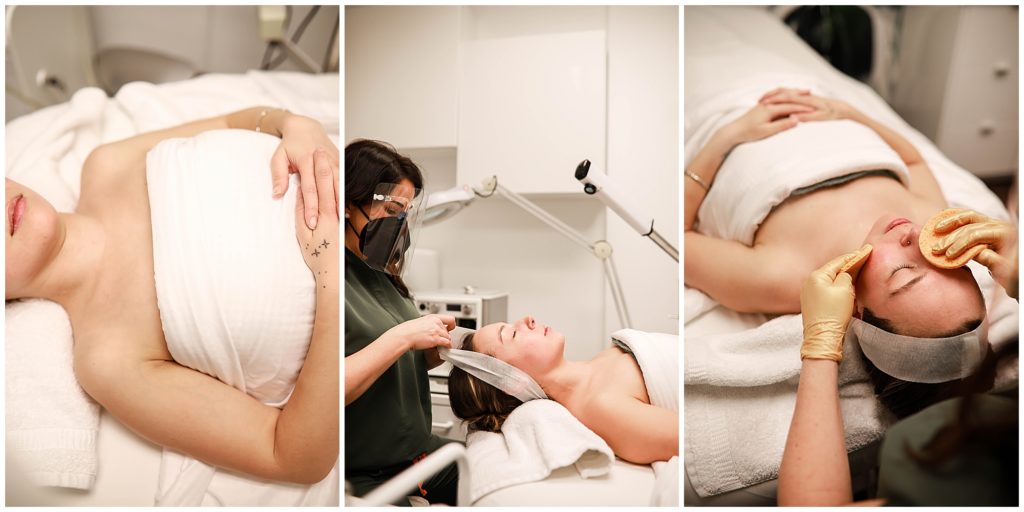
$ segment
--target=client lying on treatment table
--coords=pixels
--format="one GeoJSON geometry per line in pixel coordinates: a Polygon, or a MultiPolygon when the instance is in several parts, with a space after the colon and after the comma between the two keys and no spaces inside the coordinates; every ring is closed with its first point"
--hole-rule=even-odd
{"type": "MultiPolygon", "coordinates": [[[[617,456],[627,461],[642,464],[668,460],[678,455],[679,419],[677,412],[653,405],[636,353],[616,340],[616,345],[599,353],[589,361],[568,361],[564,359],[565,336],[527,315],[514,323],[495,323],[483,327],[475,333],[464,338],[461,348],[496,358],[522,371],[536,382],[547,396],[563,406],[582,423],[605,441],[617,456]]],[[[459,368],[458,362],[449,376],[449,395],[453,412],[468,423],[471,430],[498,432],[506,418],[523,402],[459,368]]]]}
{"type": "Polygon", "coordinates": [[[127,427],[148,440],[213,465],[269,480],[311,484],[323,480],[335,465],[338,453],[338,277],[337,150],[316,120],[265,108],[254,108],[102,145],[91,153],[82,170],[80,201],[74,213],[59,213],[34,191],[7,179],[6,300],[39,297],[59,303],[69,315],[74,337],[74,373],[82,388],[127,427]],[[264,353],[278,346],[296,356],[286,364],[267,362],[264,353]],[[225,353],[233,360],[221,375],[202,363],[225,353]],[[303,191],[287,188],[289,170],[300,173],[303,191]],[[232,164],[252,154],[266,155],[243,170],[232,164]],[[196,149],[221,144],[221,150],[204,153],[196,149]],[[267,169],[275,176],[273,197],[267,169]]]}
{"type": "MultiPolygon", "coordinates": [[[[942,338],[974,330],[985,318],[985,301],[969,268],[941,269],[927,262],[917,244],[923,223],[948,206],[936,180],[920,153],[903,137],[844,102],[812,95],[809,91],[781,88],[765,93],[754,107],[716,132],[689,164],[685,189],[685,282],[728,307],[742,312],[799,313],[801,285],[810,273],[837,255],[851,252],[867,243],[874,247],[856,282],[856,312],[862,320],[893,333],[922,338],[942,338]],[[716,175],[733,155],[775,137],[798,140],[801,135],[814,139],[814,129],[834,135],[817,139],[841,149],[846,142],[834,134],[848,134],[885,141],[880,152],[899,156],[892,166],[839,170],[832,175],[815,174],[815,164],[804,162],[778,172],[798,185],[778,204],[772,204],[764,219],[731,219],[725,222],[753,223],[752,240],[729,239],[698,231],[698,215],[705,197],[714,193],[716,175]]],[[[928,389],[910,390],[866,361],[880,399],[899,416],[907,415],[944,397],[949,388],[946,384],[914,384],[928,389]]],[[[762,160],[758,165],[729,169],[755,180],[776,162],[762,160]]],[[[779,160],[796,162],[800,155],[782,154],[779,160]]],[[[1001,272],[999,263],[982,261],[995,273],[1001,272]]],[[[972,221],[985,221],[984,216],[975,215],[972,221]]]]}

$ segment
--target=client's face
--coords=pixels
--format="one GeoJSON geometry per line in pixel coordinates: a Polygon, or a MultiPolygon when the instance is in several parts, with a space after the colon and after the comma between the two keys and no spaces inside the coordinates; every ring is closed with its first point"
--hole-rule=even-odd
{"type": "Polygon", "coordinates": [[[490,324],[479,329],[473,339],[474,348],[479,352],[493,356],[524,371],[531,376],[543,374],[558,364],[562,359],[564,347],[564,335],[535,321],[532,316],[526,316],[513,323],[498,323],[490,324]]]}
{"type": "Polygon", "coordinates": [[[61,236],[60,218],[54,208],[44,199],[30,189],[7,178],[5,187],[7,220],[6,227],[6,284],[5,293],[6,299],[22,297],[25,289],[42,271],[58,252],[61,236]]]}
{"type": "Polygon", "coordinates": [[[890,215],[884,215],[875,222],[864,242],[874,246],[870,256],[860,271],[856,284],[857,309],[868,308],[875,316],[890,321],[898,334],[917,337],[939,337],[962,329],[964,325],[982,319],[985,313],[985,306],[975,279],[967,267],[948,270],[934,267],[923,258],[918,245],[919,227],[908,220],[890,215]]]}

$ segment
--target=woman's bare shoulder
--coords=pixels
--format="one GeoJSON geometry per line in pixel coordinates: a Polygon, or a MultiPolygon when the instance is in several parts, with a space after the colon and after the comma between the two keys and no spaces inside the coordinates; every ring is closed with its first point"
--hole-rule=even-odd
{"type": "Polygon", "coordinates": [[[82,168],[80,199],[78,210],[81,213],[88,213],[93,210],[101,210],[116,204],[118,198],[133,198],[140,192],[145,194],[145,158],[122,151],[115,145],[101,145],[93,150],[86,159],[82,168]]]}

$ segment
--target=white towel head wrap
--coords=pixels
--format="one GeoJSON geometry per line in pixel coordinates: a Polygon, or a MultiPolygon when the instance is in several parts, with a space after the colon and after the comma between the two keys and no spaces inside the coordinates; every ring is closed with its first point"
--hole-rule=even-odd
{"type": "Polygon", "coordinates": [[[987,319],[974,330],[956,336],[941,338],[918,338],[894,334],[867,323],[857,318],[853,318],[849,329],[867,358],[879,369],[889,375],[905,381],[921,383],[938,383],[967,378],[979,368],[987,352],[987,319]]]}
{"type": "Polygon", "coordinates": [[[451,332],[452,348],[438,347],[438,352],[441,358],[459,368],[523,402],[538,399],[544,399],[548,398],[537,382],[521,370],[492,356],[473,351],[461,349],[464,339],[476,331],[463,328],[457,328],[451,332]]]}

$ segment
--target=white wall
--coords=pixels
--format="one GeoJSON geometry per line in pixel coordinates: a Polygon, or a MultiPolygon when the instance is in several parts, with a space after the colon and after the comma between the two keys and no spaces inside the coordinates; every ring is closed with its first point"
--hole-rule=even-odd
{"type": "MultiPolygon", "coordinates": [[[[655,230],[679,250],[679,161],[678,10],[676,6],[652,6],[648,7],[610,7],[608,34],[609,49],[607,146],[608,176],[648,207],[655,220],[655,230]]],[[[659,332],[679,333],[679,265],[652,242],[641,237],[616,215],[609,213],[607,239],[613,244],[624,293],[634,325],[640,329],[659,332]]],[[[612,331],[618,323],[609,297],[608,328],[612,331]]]]}
{"type": "MultiPolygon", "coordinates": [[[[541,7],[459,7],[460,41],[602,29],[608,34],[607,173],[649,203],[659,232],[676,245],[678,241],[678,13],[675,7],[541,7]]],[[[453,218],[422,230],[417,247],[437,250],[441,255],[441,286],[454,289],[465,285],[510,292],[509,318],[531,314],[567,335],[567,358],[586,359],[608,345],[608,334],[619,326],[599,261],[539,221],[501,198],[479,200],[453,218]]],[[[593,241],[607,239],[614,245],[615,258],[635,327],[655,331],[678,333],[678,265],[652,243],[631,231],[596,199],[582,194],[553,197],[545,194],[528,197],[593,241]]],[[[398,25],[407,23],[406,9],[437,9],[440,15],[445,7],[348,7],[346,13],[346,140],[366,136],[351,129],[367,130],[366,115],[402,124],[411,113],[419,115],[426,106],[414,111],[396,101],[381,101],[371,86],[380,66],[368,64],[387,58],[393,67],[403,45],[399,40],[376,41],[373,31],[354,27],[352,15],[375,16],[379,24],[390,18],[398,25]],[[360,54],[351,59],[350,48],[360,48],[360,54]],[[348,113],[362,110],[358,121],[348,113]]],[[[444,151],[399,147],[423,167],[429,191],[454,187],[457,146],[444,151]]],[[[441,66],[449,66],[450,59],[440,55],[441,66]]]]}
{"type": "Polygon", "coordinates": [[[455,145],[457,112],[456,85],[460,24],[460,7],[449,6],[392,7],[350,6],[346,8],[345,53],[346,69],[355,71],[345,75],[346,126],[357,128],[359,138],[388,139],[390,143],[405,148],[449,147],[455,145]]]}

